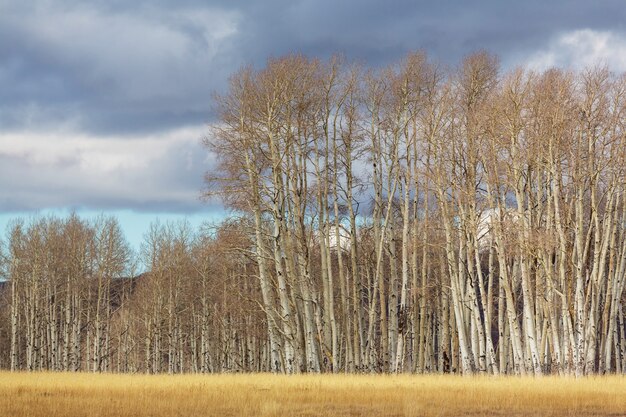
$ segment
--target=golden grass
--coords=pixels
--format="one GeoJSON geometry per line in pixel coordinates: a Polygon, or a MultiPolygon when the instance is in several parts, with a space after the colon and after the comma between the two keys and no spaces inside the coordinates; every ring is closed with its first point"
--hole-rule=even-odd
{"type": "Polygon", "coordinates": [[[626,377],[617,376],[576,379],[552,377],[534,379],[510,377],[491,378],[487,377],[356,375],[311,375],[285,376],[261,374],[245,375],[208,375],[155,376],[135,375],[47,373],[0,373],[0,417],[107,416],[146,416],[157,417],[190,416],[626,416],[626,377]]]}

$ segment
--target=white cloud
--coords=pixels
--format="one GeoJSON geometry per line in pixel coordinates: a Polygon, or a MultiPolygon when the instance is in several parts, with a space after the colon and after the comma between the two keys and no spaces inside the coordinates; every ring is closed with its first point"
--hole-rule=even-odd
{"type": "Polygon", "coordinates": [[[614,72],[626,72],[626,34],[607,31],[598,31],[586,29],[562,33],[549,42],[547,47],[526,57],[523,62],[528,68],[541,71],[553,67],[579,69],[596,65],[606,65],[614,72]]]}
{"type": "Polygon", "coordinates": [[[151,165],[154,161],[167,155],[173,148],[198,141],[202,134],[202,128],[184,128],[161,134],[142,136],[93,136],[68,132],[59,132],[46,134],[29,132],[17,133],[0,133],[0,156],[20,158],[25,162],[40,166],[48,166],[53,167],[64,161],[73,161],[77,169],[94,172],[100,174],[106,174],[121,170],[127,171],[140,171],[151,165]]]}
{"type": "Polygon", "coordinates": [[[51,207],[86,207],[133,208],[163,210],[170,208],[177,210],[198,206],[198,198],[202,182],[202,173],[208,167],[205,163],[207,152],[201,147],[200,138],[207,132],[203,126],[194,126],[157,134],[133,137],[125,136],[93,136],[86,134],[59,131],[54,133],[8,132],[0,133],[0,188],[7,193],[0,200],[0,210],[27,210],[51,207]]]}

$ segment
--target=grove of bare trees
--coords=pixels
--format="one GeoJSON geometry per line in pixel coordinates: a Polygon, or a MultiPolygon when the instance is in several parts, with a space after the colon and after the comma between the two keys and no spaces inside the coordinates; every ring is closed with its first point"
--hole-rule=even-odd
{"type": "Polygon", "coordinates": [[[76,216],[16,222],[7,233],[0,259],[0,316],[0,368],[134,372],[384,372],[490,374],[562,374],[626,373],[626,75],[614,75],[603,66],[575,72],[555,69],[540,72],[518,69],[502,72],[495,57],[481,51],[465,58],[458,68],[448,69],[418,52],[384,69],[366,69],[335,57],[324,61],[294,55],[269,60],[263,69],[244,68],[232,76],[227,92],[214,98],[218,117],[204,141],[218,163],[207,175],[207,195],[220,198],[233,214],[221,223],[195,231],[186,223],[153,224],[137,257],[132,254],[115,219],[82,220],[76,216]]]}

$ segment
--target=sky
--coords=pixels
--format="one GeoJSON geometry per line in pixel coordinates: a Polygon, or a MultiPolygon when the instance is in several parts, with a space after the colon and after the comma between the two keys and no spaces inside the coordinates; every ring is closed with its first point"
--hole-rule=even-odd
{"type": "Polygon", "coordinates": [[[375,68],[396,61],[410,51],[424,50],[433,58],[453,66],[474,50],[485,49],[498,55],[505,70],[519,65],[542,70],[553,66],[579,68],[602,61],[616,72],[626,71],[626,3],[622,0],[536,0],[516,1],[494,0],[385,1],[365,0],[269,0],[261,1],[131,0],[0,0],[0,230],[4,230],[11,219],[46,214],[65,215],[73,211],[88,218],[104,213],[117,216],[132,246],[138,247],[151,221],[186,218],[193,224],[221,219],[226,213],[218,201],[200,200],[204,173],[212,167],[212,158],[200,143],[214,120],[211,94],[225,91],[228,76],[244,65],[261,67],[268,58],[294,52],[322,59],[337,53],[375,68]]]}

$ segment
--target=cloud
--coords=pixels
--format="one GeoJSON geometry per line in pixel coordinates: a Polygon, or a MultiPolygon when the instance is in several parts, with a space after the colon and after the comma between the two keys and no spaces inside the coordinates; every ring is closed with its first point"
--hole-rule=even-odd
{"type": "Polygon", "coordinates": [[[205,127],[198,126],[178,129],[158,134],[146,135],[130,138],[126,136],[96,136],[73,132],[42,133],[0,133],[0,187],[3,191],[0,201],[0,211],[18,211],[37,210],[53,207],[76,207],[96,209],[114,209],[131,208],[150,211],[177,211],[190,212],[204,209],[199,197],[202,186],[202,174],[210,164],[207,152],[200,146],[200,139],[205,133],[205,127]]]}
{"type": "Polygon", "coordinates": [[[560,67],[578,69],[598,65],[606,65],[615,72],[626,72],[626,34],[612,31],[599,31],[588,29],[583,29],[562,33],[549,42],[547,47],[531,54],[525,61],[529,68],[537,70],[543,70],[553,67],[560,67]]]}
{"type": "Polygon", "coordinates": [[[41,15],[28,16],[22,24],[22,29],[31,36],[34,42],[56,53],[54,59],[79,70],[75,74],[80,78],[76,81],[87,87],[95,85],[108,88],[112,98],[130,102],[187,95],[192,87],[186,77],[192,74],[199,78],[202,67],[216,58],[221,41],[236,33],[235,14],[213,10],[203,10],[191,12],[172,12],[165,21],[148,13],[143,15],[130,15],[117,13],[105,14],[87,9],[48,13],[41,15]],[[54,25],[44,24],[43,19],[54,21],[54,25]]]}
{"type": "Polygon", "coordinates": [[[199,144],[204,125],[213,119],[211,93],[227,89],[227,77],[243,65],[263,66],[268,57],[294,52],[321,58],[340,52],[369,66],[381,66],[396,61],[409,51],[422,48],[432,57],[452,66],[471,51],[483,48],[500,55],[504,63],[530,63],[538,68],[553,65],[581,65],[594,59],[606,59],[614,70],[624,70],[624,24],[626,13],[622,0],[605,0],[600,6],[585,0],[530,0],[522,2],[443,0],[439,2],[403,0],[384,2],[376,0],[268,0],[261,2],[238,0],[29,0],[0,0],[0,212],[79,206],[100,210],[119,209],[188,213],[207,208],[197,200],[203,177],[211,162],[199,144]]]}
{"type": "Polygon", "coordinates": [[[210,96],[231,70],[229,64],[229,40],[237,34],[239,14],[235,11],[207,7],[199,9],[164,9],[148,8],[130,11],[105,9],[87,5],[59,5],[44,2],[32,9],[0,7],[0,89],[4,92],[0,98],[0,123],[11,128],[46,128],[61,121],[94,132],[123,132],[169,128],[206,121],[210,112],[210,96]]]}
{"type": "Polygon", "coordinates": [[[96,134],[153,132],[206,122],[211,119],[211,92],[224,90],[228,76],[244,64],[262,66],[268,57],[294,52],[320,57],[341,53],[372,66],[383,65],[397,60],[409,51],[422,48],[435,58],[454,65],[465,55],[480,48],[502,55],[503,61],[523,51],[527,56],[556,34],[587,27],[594,31],[616,30],[623,27],[626,11],[621,0],[606,0],[599,8],[595,3],[579,0],[508,2],[488,0],[479,3],[454,0],[436,2],[396,0],[387,3],[374,0],[295,0],[240,1],[96,0],[87,2],[76,0],[34,0],[0,2],[0,125],[9,129],[47,130],[63,124],[96,134]]]}

